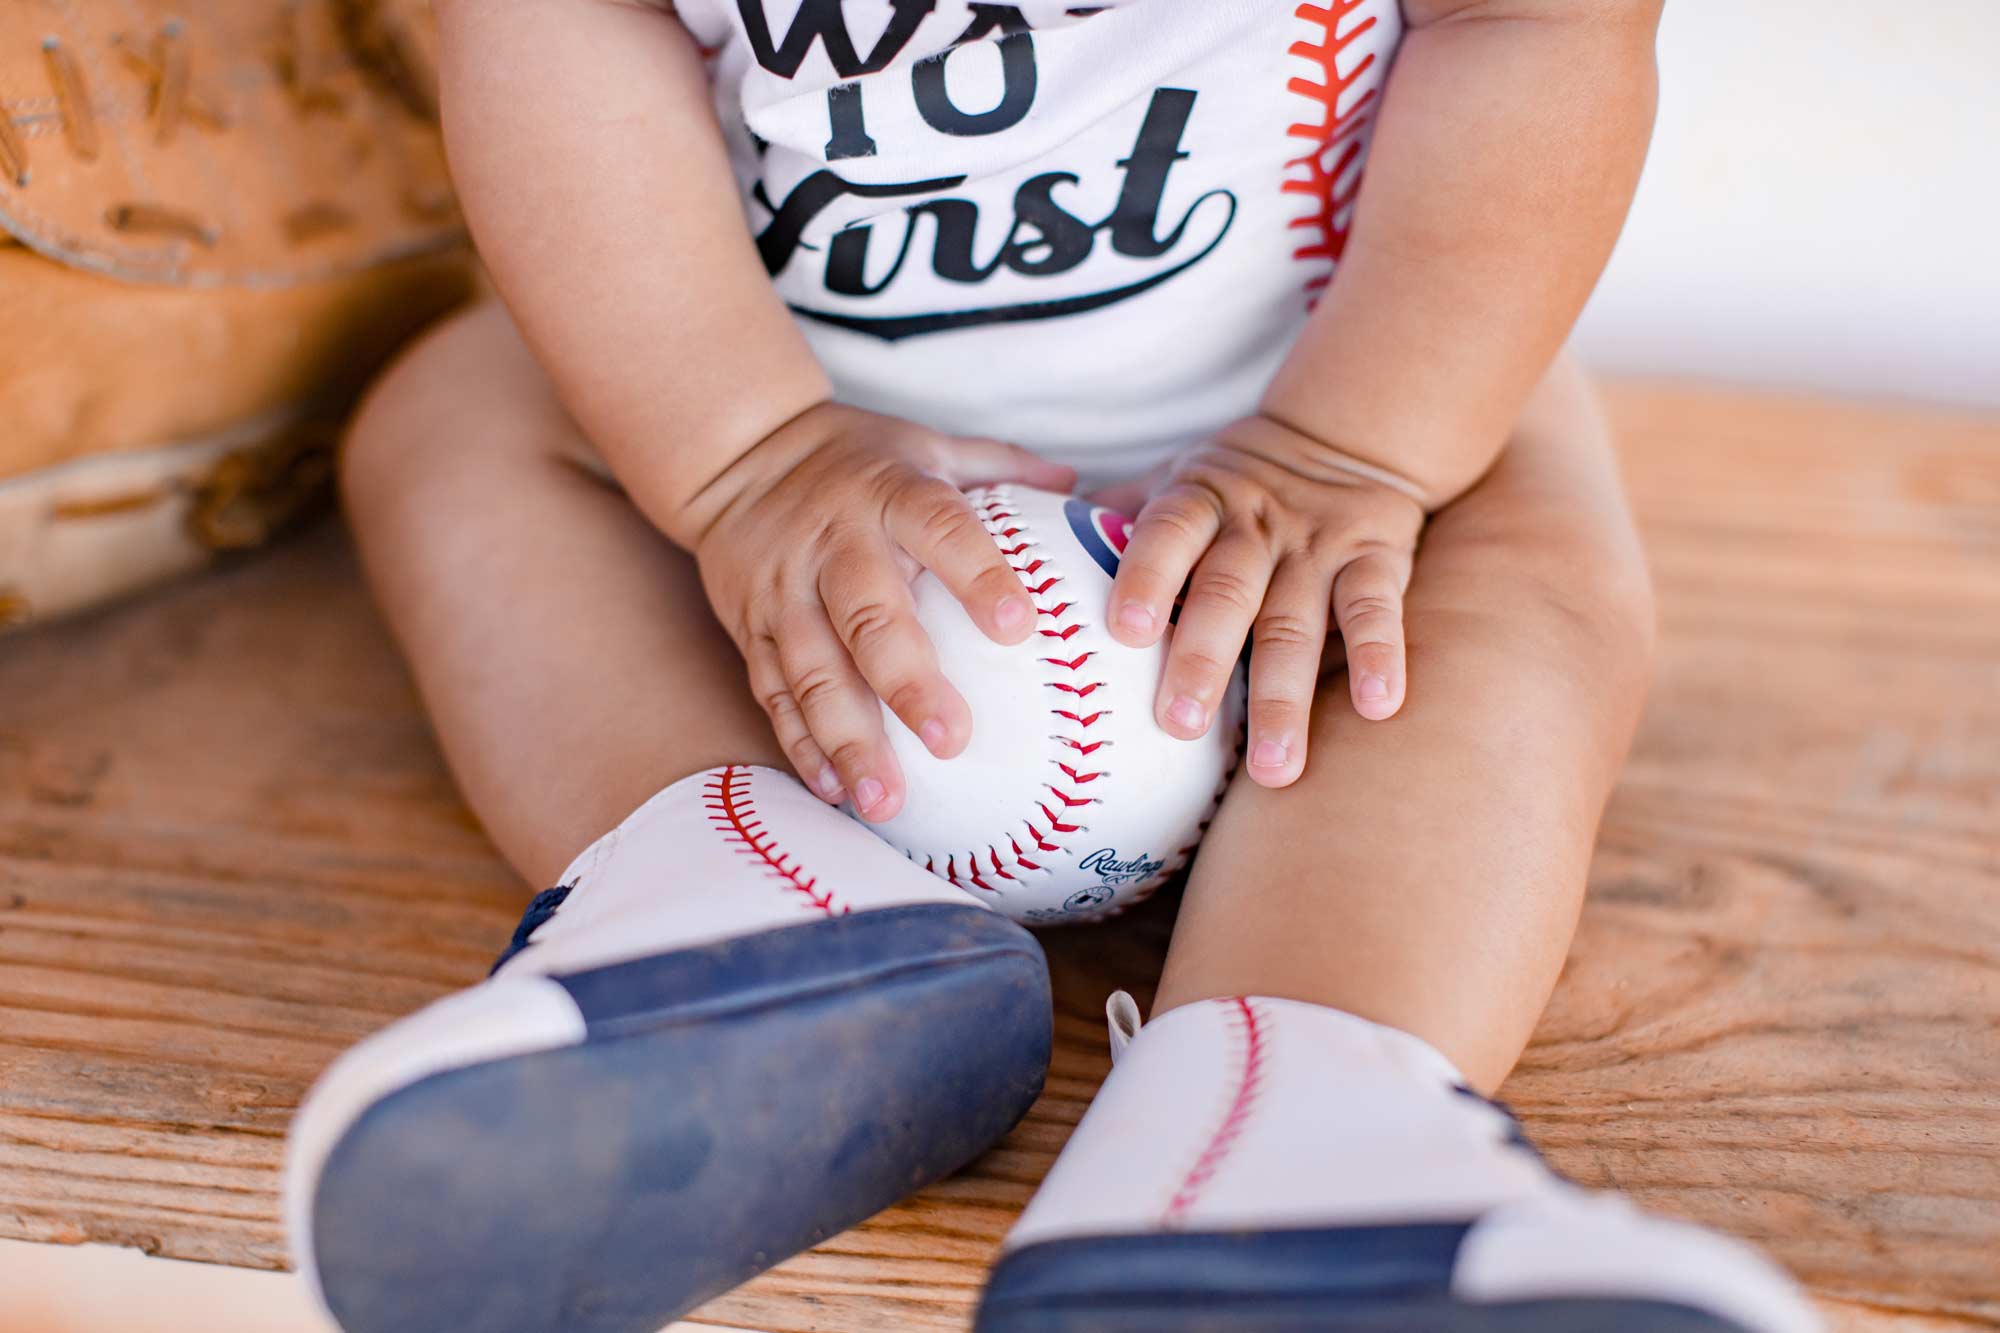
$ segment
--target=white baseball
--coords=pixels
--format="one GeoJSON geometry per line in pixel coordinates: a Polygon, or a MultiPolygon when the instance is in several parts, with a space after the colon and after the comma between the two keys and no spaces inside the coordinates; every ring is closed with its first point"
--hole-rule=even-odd
{"type": "Polygon", "coordinates": [[[975,489],[968,497],[1037,606],[1037,631],[1021,644],[1004,646],[987,639],[937,578],[923,573],[913,585],[918,614],[938,653],[941,669],[969,703],[974,728],[968,748],[950,760],[938,759],[885,707],[885,724],[908,785],[903,810],[874,830],[913,859],[1016,920],[1033,923],[1087,921],[1116,913],[1145,898],[1184,865],[1200,838],[1241,748],[1243,684],[1240,667],[1210,732],[1194,742],[1174,738],[1155,723],[1153,704],[1166,659],[1168,638],[1145,650],[1117,644],[1102,626],[1128,520],[1084,501],[1017,485],[975,489]]]}

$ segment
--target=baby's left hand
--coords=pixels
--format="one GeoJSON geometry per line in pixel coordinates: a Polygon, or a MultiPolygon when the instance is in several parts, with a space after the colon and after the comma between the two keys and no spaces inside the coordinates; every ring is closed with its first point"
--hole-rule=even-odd
{"type": "Polygon", "coordinates": [[[1111,596],[1109,630],[1119,642],[1141,647],[1158,640],[1183,584],[1188,585],[1154,710],[1161,725],[1174,735],[1194,739],[1210,727],[1246,638],[1251,638],[1247,766],[1252,779],[1270,788],[1291,784],[1305,767],[1309,717],[1331,620],[1344,641],[1353,706],[1364,719],[1388,719],[1403,703],[1406,677],[1402,606],[1426,512],[1413,496],[1339,458],[1323,444],[1261,415],[1246,419],[1177,459],[1135,519],[1111,596]]]}

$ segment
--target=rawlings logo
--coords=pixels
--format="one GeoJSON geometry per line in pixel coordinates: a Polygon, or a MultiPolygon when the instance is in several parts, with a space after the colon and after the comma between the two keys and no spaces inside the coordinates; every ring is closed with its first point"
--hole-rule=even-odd
{"type": "Polygon", "coordinates": [[[1164,861],[1151,858],[1143,853],[1128,859],[1120,859],[1116,849],[1104,848],[1089,854],[1079,862],[1079,869],[1097,874],[1102,884],[1109,886],[1121,885],[1148,878],[1164,870],[1164,861]]]}

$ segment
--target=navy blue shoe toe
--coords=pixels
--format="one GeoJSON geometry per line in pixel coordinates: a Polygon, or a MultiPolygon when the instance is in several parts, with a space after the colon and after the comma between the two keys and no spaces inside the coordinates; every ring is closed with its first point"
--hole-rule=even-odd
{"type": "Polygon", "coordinates": [[[583,1041],[433,1072],[373,1102],[334,1143],[310,1201],[310,1263],[329,1308],[350,1333],[650,1333],[696,1306],[964,1165],[1008,1132],[1040,1092],[1051,1048],[1050,986],[1041,949],[1021,927],[977,907],[927,903],[850,915],[554,977],[582,1014],[583,1041]]]}
{"type": "Polygon", "coordinates": [[[1284,1230],[1085,1237],[1032,1244],[1003,1258],[991,1277],[976,1320],[976,1333],[1744,1333],[1743,1326],[1692,1306],[1657,1300],[1585,1295],[1487,1302],[1464,1299],[1453,1291],[1452,1276],[1469,1222],[1284,1230]]]}

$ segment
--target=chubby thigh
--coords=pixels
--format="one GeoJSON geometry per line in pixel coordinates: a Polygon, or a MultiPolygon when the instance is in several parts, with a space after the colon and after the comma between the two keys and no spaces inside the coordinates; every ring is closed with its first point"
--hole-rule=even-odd
{"type": "Polygon", "coordinates": [[[1410,676],[1406,705],[1389,721],[1363,720],[1349,702],[1336,655],[1313,707],[1311,759],[1297,784],[1277,791],[1236,779],[1196,859],[1159,998],[1161,1009],[1226,994],[1276,994],[1332,1006],[1423,1036],[1489,1090],[1515,1061],[1551,990],[1573,933],[1601,811],[1632,737],[1650,673],[1655,621],[1650,585],[1608,436],[1581,373],[1564,360],[1538,388],[1500,460],[1480,483],[1430,521],[1405,603],[1410,676]]]}

